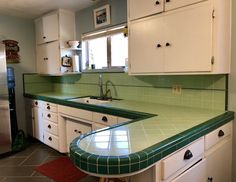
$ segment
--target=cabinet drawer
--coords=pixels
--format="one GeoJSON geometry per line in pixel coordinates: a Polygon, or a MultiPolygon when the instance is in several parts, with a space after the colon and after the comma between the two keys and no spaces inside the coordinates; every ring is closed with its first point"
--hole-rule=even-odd
{"type": "Polygon", "coordinates": [[[115,116],[110,115],[106,114],[98,113],[93,113],[92,120],[95,122],[102,123],[102,124],[110,126],[111,125],[117,124],[117,117],[115,116]]]}
{"type": "Polygon", "coordinates": [[[58,123],[57,113],[55,113],[48,111],[43,111],[43,118],[47,120],[51,121],[55,123],[58,123]]]}
{"type": "Polygon", "coordinates": [[[44,120],[44,130],[45,130],[50,133],[56,135],[58,135],[58,125],[54,123],[47,120],[44,120]]]}
{"type": "Polygon", "coordinates": [[[53,112],[57,112],[57,105],[52,103],[47,102],[43,102],[42,107],[42,109],[53,112]]]}
{"type": "Polygon", "coordinates": [[[46,144],[55,149],[58,150],[59,146],[58,148],[59,144],[58,137],[54,135],[47,132],[45,132],[44,135],[44,140],[45,144],[46,144]]]}
{"type": "Polygon", "coordinates": [[[162,162],[162,179],[164,180],[170,177],[176,172],[181,169],[187,165],[188,165],[192,164],[198,161],[200,156],[204,154],[204,141],[203,136],[202,138],[185,147],[177,152],[169,156],[165,159],[162,162]]]}
{"type": "Polygon", "coordinates": [[[167,11],[182,7],[196,3],[203,1],[206,1],[204,0],[174,0],[176,1],[171,1],[167,2],[166,0],[165,7],[165,11],[167,11]]]}
{"type": "Polygon", "coordinates": [[[232,135],[232,122],[230,122],[216,129],[210,133],[205,136],[205,150],[207,150],[216,144],[221,141],[226,137],[232,135]]]}

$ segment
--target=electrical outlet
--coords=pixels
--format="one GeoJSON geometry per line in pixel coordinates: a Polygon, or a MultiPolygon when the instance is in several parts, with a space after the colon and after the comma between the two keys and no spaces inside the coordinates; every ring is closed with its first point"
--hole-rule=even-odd
{"type": "Polygon", "coordinates": [[[179,94],[179,96],[182,92],[182,86],[180,85],[173,85],[172,88],[172,93],[175,94],[179,94]]]}

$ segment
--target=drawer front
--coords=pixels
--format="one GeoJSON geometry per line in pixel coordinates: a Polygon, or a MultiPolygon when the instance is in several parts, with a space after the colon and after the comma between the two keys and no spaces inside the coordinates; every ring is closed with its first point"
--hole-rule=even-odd
{"type": "Polygon", "coordinates": [[[165,11],[167,11],[182,7],[196,3],[203,1],[205,0],[176,0],[174,1],[169,1],[167,2],[166,0],[165,7],[165,11]]]}
{"type": "Polygon", "coordinates": [[[58,123],[58,120],[57,113],[55,113],[48,111],[43,111],[43,118],[47,120],[51,121],[55,123],[58,123]]]}
{"type": "Polygon", "coordinates": [[[93,117],[91,118],[93,118],[93,122],[96,122],[101,123],[108,126],[112,125],[117,124],[117,117],[115,116],[110,115],[106,114],[98,113],[93,113],[93,117]]]}
{"type": "Polygon", "coordinates": [[[216,129],[210,133],[205,136],[205,150],[207,150],[216,144],[221,141],[226,137],[232,135],[232,121],[216,129]]]}
{"type": "Polygon", "coordinates": [[[90,121],[92,121],[92,112],[90,111],[79,109],[71,107],[64,106],[60,105],[58,105],[58,112],[62,114],[69,115],[73,117],[84,119],[90,121]]]}
{"type": "Polygon", "coordinates": [[[162,170],[163,168],[162,179],[164,180],[168,178],[176,172],[181,169],[187,165],[195,162],[200,159],[199,158],[199,157],[204,154],[204,139],[203,137],[198,140],[180,150],[172,155],[168,156],[167,158],[162,161],[162,170]]]}
{"type": "Polygon", "coordinates": [[[47,111],[56,112],[57,112],[57,106],[58,105],[47,102],[43,102],[42,106],[43,104],[42,108],[47,111]]]}
{"type": "Polygon", "coordinates": [[[54,123],[47,120],[44,120],[44,130],[45,130],[50,133],[55,135],[58,136],[58,125],[54,123]]]}
{"type": "Polygon", "coordinates": [[[51,134],[47,132],[45,132],[44,135],[44,143],[57,150],[58,150],[59,146],[59,144],[58,137],[53,135],[54,134],[51,134]]]}
{"type": "Polygon", "coordinates": [[[132,119],[120,117],[118,117],[118,121],[116,122],[121,123],[128,122],[132,120],[132,119]]]}

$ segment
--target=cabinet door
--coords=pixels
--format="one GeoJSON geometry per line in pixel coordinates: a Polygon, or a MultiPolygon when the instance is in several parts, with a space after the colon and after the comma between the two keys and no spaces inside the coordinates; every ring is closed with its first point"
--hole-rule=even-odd
{"type": "Polygon", "coordinates": [[[129,70],[131,74],[140,73],[147,73],[164,72],[164,50],[163,46],[164,39],[163,24],[163,16],[160,15],[136,21],[130,23],[129,46],[129,70]]]}
{"type": "Polygon", "coordinates": [[[67,118],[66,119],[66,131],[67,145],[69,150],[70,143],[75,139],[75,138],[81,136],[79,135],[84,134],[90,132],[92,129],[91,125],[89,124],[74,120],[67,118]]]}
{"type": "Polygon", "coordinates": [[[232,139],[225,139],[225,141],[223,141],[216,146],[207,153],[206,157],[207,175],[207,179],[204,181],[213,182],[231,182],[231,177],[232,173],[231,169],[232,161],[232,139]]]}
{"type": "Polygon", "coordinates": [[[168,0],[170,1],[165,0],[165,11],[167,11],[178,8],[189,5],[199,2],[204,1],[202,0],[168,0]]]}
{"type": "Polygon", "coordinates": [[[33,108],[32,114],[33,112],[33,122],[32,120],[33,124],[32,122],[33,126],[33,136],[42,142],[44,141],[44,129],[43,122],[42,113],[41,109],[37,107],[33,107],[32,110],[33,108]]]}
{"type": "Polygon", "coordinates": [[[203,160],[202,161],[198,163],[189,169],[187,170],[182,174],[175,179],[170,182],[205,182],[206,176],[206,162],[207,161],[203,160]]]}
{"type": "Polygon", "coordinates": [[[58,41],[54,41],[56,42],[51,42],[46,44],[38,45],[37,48],[37,72],[39,73],[48,74],[52,74],[59,73],[60,71],[61,62],[60,57],[59,45],[58,41]]]}
{"type": "Polygon", "coordinates": [[[40,18],[35,21],[36,35],[36,40],[37,44],[42,44],[44,43],[53,41],[58,40],[59,34],[59,24],[58,15],[56,14],[51,14],[53,15],[48,15],[44,17],[40,18]]]}
{"type": "Polygon", "coordinates": [[[129,0],[128,3],[129,12],[129,16],[130,20],[132,20],[143,17],[157,13],[162,12],[164,9],[164,0],[129,0]]]}
{"type": "Polygon", "coordinates": [[[165,72],[202,72],[211,71],[212,67],[211,63],[212,51],[212,11],[211,2],[205,1],[207,2],[200,3],[196,5],[169,12],[164,18],[166,26],[164,31],[166,32],[165,43],[165,72]]]}
{"type": "Polygon", "coordinates": [[[43,38],[45,42],[49,42],[53,41],[58,40],[59,34],[59,23],[58,14],[51,14],[53,15],[48,15],[44,17],[43,18],[43,31],[44,35],[43,38]]]}

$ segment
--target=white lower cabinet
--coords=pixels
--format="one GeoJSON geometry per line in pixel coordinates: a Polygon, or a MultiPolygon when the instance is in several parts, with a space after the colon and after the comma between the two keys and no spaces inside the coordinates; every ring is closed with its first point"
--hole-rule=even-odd
{"type": "Polygon", "coordinates": [[[189,169],[187,170],[179,176],[170,182],[205,182],[206,170],[206,161],[205,159],[200,161],[199,162],[189,169]]]}
{"type": "Polygon", "coordinates": [[[71,142],[77,137],[78,137],[83,134],[85,134],[91,131],[92,129],[92,125],[90,124],[85,123],[78,120],[66,118],[65,123],[66,121],[66,128],[67,144],[68,150],[69,152],[69,147],[71,142]]]}
{"type": "Polygon", "coordinates": [[[44,138],[44,129],[43,122],[42,113],[42,109],[37,106],[34,106],[32,109],[33,116],[32,120],[33,134],[34,137],[42,142],[43,142],[44,138]]]}

